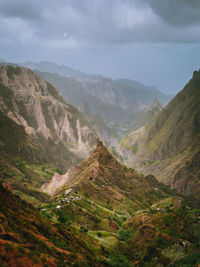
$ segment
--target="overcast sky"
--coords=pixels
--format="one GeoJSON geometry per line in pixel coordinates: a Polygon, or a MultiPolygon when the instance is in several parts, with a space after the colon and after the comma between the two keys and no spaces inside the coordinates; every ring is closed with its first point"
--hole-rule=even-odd
{"type": "Polygon", "coordinates": [[[155,85],[161,90],[168,93],[175,93],[181,89],[191,76],[193,71],[200,68],[200,0],[0,0],[0,58],[12,62],[35,61],[51,61],[91,73],[95,73],[114,78],[130,78],[141,82],[147,85],[155,85]]]}

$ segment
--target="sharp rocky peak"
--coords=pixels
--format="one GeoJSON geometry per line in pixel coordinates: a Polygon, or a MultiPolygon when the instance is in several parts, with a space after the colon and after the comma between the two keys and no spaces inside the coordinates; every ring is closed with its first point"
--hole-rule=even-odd
{"type": "Polygon", "coordinates": [[[100,163],[105,164],[110,158],[110,160],[114,160],[113,156],[111,154],[108,150],[103,143],[103,142],[98,139],[97,140],[97,144],[95,149],[92,153],[89,158],[89,160],[96,160],[100,163]]]}

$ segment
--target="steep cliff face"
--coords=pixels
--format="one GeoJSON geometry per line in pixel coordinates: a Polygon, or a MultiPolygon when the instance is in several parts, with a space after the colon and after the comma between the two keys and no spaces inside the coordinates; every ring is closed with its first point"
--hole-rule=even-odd
{"type": "Polygon", "coordinates": [[[63,173],[86,157],[96,142],[97,135],[95,131],[76,108],[66,103],[61,96],[53,86],[43,80],[40,76],[35,74],[29,69],[6,65],[0,66],[0,152],[0,183],[8,183],[15,192],[29,201],[39,204],[38,201],[44,201],[48,198],[39,190],[42,184],[49,181],[55,171],[63,173]]]}
{"type": "Polygon", "coordinates": [[[134,166],[146,173],[152,173],[159,179],[169,184],[183,194],[198,196],[195,192],[200,191],[200,182],[199,178],[200,170],[199,166],[200,132],[200,71],[195,71],[192,78],[184,88],[177,95],[158,115],[148,126],[130,134],[126,139],[121,142],[120,148],[121,154],[127,156],[126,161],[127,165],[134,166]]]}
{"type": "Polygon", "coordinates": [[[86,157],[94,144],[96,140],[96,133],[89,125],[80,112],[74,107],[66,103],[56,89],[50,84],[44,81],[39,75],[35,74],[29,69],[7,65],[8,66],[0,66],[0,110],[7,116],[18,124],[24,126],[26,133],[35,136],[41,136],[46,140],[51,140],[56,144],[61,143],[80,158],[86,157]]]}

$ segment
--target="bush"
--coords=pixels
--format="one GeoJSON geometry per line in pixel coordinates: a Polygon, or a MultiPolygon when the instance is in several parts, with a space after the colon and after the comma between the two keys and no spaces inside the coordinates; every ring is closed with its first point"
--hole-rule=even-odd
{"type": "Polygon", "coordinates": [[[59,211],[56,211],[57,216],[58,214],[58,221],[61,223],[65,223],[63,224],[69,223],[70,219],[70,217],[66,214],[60,210],[58,210],[59,211]]]}
{"type": "Polygon", "coordinates": [[[156,248],[153,244],[149,244],[144,250],[142,257],[142,260],[145,262],[152,258],[153,257],[154,257],[157,251],[156,252],[156,248]]]}
{"type": "Polygon", "coordinates": [[[168,258],[173,262],[182,258],[185,256],[185,252],[184,248],[181,247],[176,245],[173,245],[165,249],[161,252],[162,255],[168,258]]]}
{"type": "Polygon", "coordinates": [[[25,248],[20,246],[16,247],[18,248],[18,250],[21,254],[25,254],[25,248]]]}
{"type": "Polygon", "coordinates": [[[192,228],[193,230],[194,235],[193,233],[194,238],[193,236],[194,241],[193,239],[193,241],[198,242],[196,243],[200,244],[200,224],[195,224],[192,228]]]}
{"type": "Polygon", "coordinates": [[[9,251],[13,251],[13,247],[12,244],[8,243],[7,243],[5,248],[6,248],[7,253],[9,251]]]}
{"type": "Polygon", "coordinates": [[[127,242],[131,241],[132,238],[134,234],[134,231],[131,229],[127,229],[129,230],[121,230],[119,233],[119,240],[127,242]]]}
{"type": "Polygon", "coordinates": [[[110,262],[109,260],[107,263],[108,265],[106,266],[119,267],[130,267],[131,265],[130,263],[125,256],[121,255],[113,255],[109,257],[110,262]]]}
{"type": "Polygon", "coordinates": [[[97,235],[99,238],[102,237],[102,233],[98,232],[97,235]]]}
{"type": "Polygon", "coordinates": [[[82,232],[87,233],[88,231],[88,229],[82,226],[81,225],[80,229],[82,232]]]}
{"type": "Polygon", "coordinates": [[[188,255],[183,258],[176,261],[174,263],[172,266],[180,266],[180,267],[185,265],[189,267],[189,266],[193,266],[197,264],[200,264],[200,254],[198,253],[195,253],[188,255]]]}

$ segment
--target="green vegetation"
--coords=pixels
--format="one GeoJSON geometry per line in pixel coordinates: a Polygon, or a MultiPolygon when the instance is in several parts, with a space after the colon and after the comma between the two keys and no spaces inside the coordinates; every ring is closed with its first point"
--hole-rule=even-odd
{"type": "MultiPolygon", "coordinates": [[[[59,181],[60,177],[56,176],[51,180],[55,172],[62,174],[74,162],[79,159],[69,153],[68,149],[78,149],[78,144],[59,143],[26,133],[23,127],[18,125],[1,113],[0,146],[2,152],[0,156],[0,181],[4,184],[5,188],[0,185],[0,265],[33,266],[109,266],[148,266],[155,266],[159,267],[168,266],[198,266],[200,262],[199,250],[200,244],[200,210],[192,206],[191,196],[185,197],[179,196],[167,186],[160,183],[151,175],[145,176],[130,168],[118,162],[99,140],[97,147],[89,157],[70,170],[70,179],[66,179],[64,185],[60,186],[59,181]],[[50,196],[40,189],[44,182],[47,189],[55,188],[54,194],[50,196]]],[[[180,108],[181,114],[169,104],[152,123],[147,129],[148,135],[144,137],[144,129],[131,134],[121,142],[121,152],[127,154],[130,161],[136,158],[142,159],[139,166],[150,170],[160,168],[161,173],[167,168],[172,175],[175,167],[179,171],[181,166],[181,172],[176,173],[177,185],[180,178],[184,180],[186,186],[191,183],[191,191],[198,196],[199,168],[199,136],[196,136],[199,123],[196,111],[196,101],[189,102],[188,87],[198,99],[196,91],[199,87],[197,80],[198,73],[194,73],[195,78],[183,92],[177,95],[177,105],[183,105],[184,109],[180,108]],[[181,125],[172,134],[171,130],[175,123],[181,125]],[[192,129],[192,133],[188,132],[182,134],[180,139],[180,132],[184,129],[192,129]],[[194,187],[191,181],[198,175],[194,187]],[[146,147],[140,145],[139,141],[145,141],[146,147]],[[192,103],[190,112],[185,107],[192,103]],[[149,158],[144,157],[145,150],[149,158]],[[167,144],[172,150],[168,150],[167,144]]],[[[10,89],[1,84],[1,96],[11,112],[13,107],[13,95],[10,89]]],[[[42,108],[49,130],[53,132],[54,124],[50,120],[49,103],[43,101],[42,108]]],[[[35,118],[27,117],[25,105],[21,100],[17,102],[20,113],[34,128],[35,118]]],[[[19,69],[8,65],[7,70],[8,78],[14,81],[16,75],[20,75],[19,69]]],[[[62,98],[52,85],[47,84],[47,88],[51,96],[64,103],[62,98]]],[[[69,105],[77,117],[79,112],[69,105]]],[[[71,120],[72,125],[77,124],[72,115],[71,120]]],[[[43,97],[45,88],[39,88],[43,97]]],[[[81,121],[81,127],[87,125],[81,121]]],[[[59,120],[59,116],[55,116],[55,120],[59,120]]]]}
{"type": "Polygon", "coordinates": [[[49,198],[46,194],[39,189],[44,183],[50,181],[55,172],[60,171],[57,169],[53,169],[45,165],[39,165],[31,164],[26,161],[22,161],[17,158],[13,161],[9,162],[9,161],[5,162],[4,158],[0,156],[0,181],[12,184],[12,188],[16,193],[29,202],[38,205],[42,203],[47,202],[49,198]]]}
{"type": "Polygon", "coordinates": [[[10,261],[10,265],[16,258],[20,260],[19,266],[24,266],[21,261],[25,261],[29,265],[36,263],[41,264],[41,260],[49,266],[49,257],[52,257],[53,262],[62,259],[67,265],[75,261],[77,252],[81,255],[82,261],[90,265],[95,261],[95,256],[81,239],[77,237],[72,228],[69,232],[63,225],[63,217],[59,213],[60,223],[57,227],[44,218],[34,207],[0,186],[0,202],[5,204],[0,206],[1,222],[2,229],[7,233],[3,235],[3,243],[1,243],[1,248],[0,263],[7,265],[10,261]]]}
{"type": "Polygon", "coordinates": [[[20,67],[17,66],[7,65],[7,74],[10,79],[13,79],[15,74],[15,76],[22,74],[21,73],[22,71],[20,67]]]}
{"type": "Polygon", "coordinates": [[[124,155],[124,162],[128,165],[136,168],[145,173],[150,173],[156,176],[161,181],[170,184],[182,195],[189,195],[191,203],[197,207],[200,205],[200,190],[196,183],[199,176],[200,156],[200,131],[199,110],[200,96],[199,83],[200,71],[197,71],[183,89],[183,90],[178,93],[171,102],[166,105],[152,121],[143,129],[136,131],[133,130],[128,136],[121,141],[117,148],[121,155],[124,155]]]}

